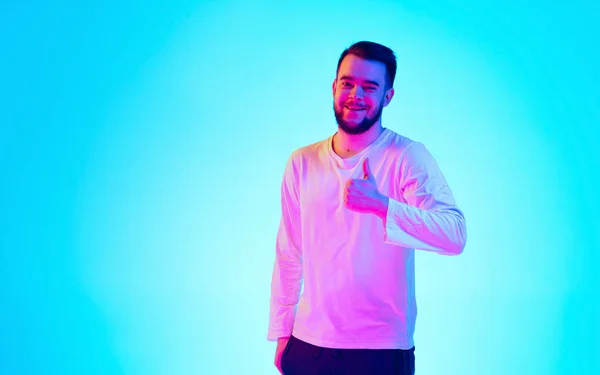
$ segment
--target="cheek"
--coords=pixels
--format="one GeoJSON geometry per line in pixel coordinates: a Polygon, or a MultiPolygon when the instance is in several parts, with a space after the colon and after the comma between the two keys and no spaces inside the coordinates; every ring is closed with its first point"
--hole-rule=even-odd
{"type": "Polygon", "coordinates": [[[338,104],[342,103],[344,102],[344,98],[343,95],[339,94],[336,94],[334,97],[334,102],[338,104]]]}
{"type": "Polygon", "coordinates": [[[340,96],[336,96],[334,99],[334,105],[340,109],[344,108],[345,100],[344,98],[340,96]]]}
{"type": "Polygon", "coordinates": [[[378,111],[379,108],[382,103],[381,102],[378,98],[372,98],[368,99],[367,103],[370,109],[369,111],[370,113],[374,113],[378,111]]]}

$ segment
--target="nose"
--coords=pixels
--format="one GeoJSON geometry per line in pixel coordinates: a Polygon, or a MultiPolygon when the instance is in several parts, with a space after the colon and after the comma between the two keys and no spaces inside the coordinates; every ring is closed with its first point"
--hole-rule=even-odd
{"type": "Polygon", "coordinates": [[[350,93],[350,97],[353,98],[362,98],[363,96],[363,90],[361,86],[359,85],[355,85],[352,89],[350,93]]]}

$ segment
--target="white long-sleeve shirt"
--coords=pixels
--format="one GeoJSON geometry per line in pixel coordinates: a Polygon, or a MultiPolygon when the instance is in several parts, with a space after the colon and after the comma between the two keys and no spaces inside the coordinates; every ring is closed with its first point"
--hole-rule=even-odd
{"type": "Polygon", "coordinates": [[[281,190],[282,215],[276,241],[276,257],[272,274],[270,316],[267,339],[271,341],[292,335],[311,344],[329,348],[412,349],[417,310],[415,295],[414,249],[428,250],[447,255],[459,255],[466,244],[466,228],[464,216],[456,206],[451,192],[434,159],[423,144],[416,142],[385,128],[381,135],[369,146],[357,155],[343,159],[333,152],[332,137],[294,151],[286,164],[281,190]],[[346,207],[342,199],[347,179],[362,177],[362,161],[367,158],[380,192],[390,198],[385,221],[374,214],[355,212],[346,207]]]}

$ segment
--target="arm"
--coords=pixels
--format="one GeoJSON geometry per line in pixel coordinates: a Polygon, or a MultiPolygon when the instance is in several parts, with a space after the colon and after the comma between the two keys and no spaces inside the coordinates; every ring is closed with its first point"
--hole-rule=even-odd
{"type": "Polygon", "coordinates": [[[297,180],[292,159],[291,157],[287,164],[281,188],[281,203],[282,213],[276,240],[276,251],[271,286],[270,311],[269,325],[267,339],[271,341],[275,341],[282,337],[287,337],[291,335],[303,277],[300,222],[300,212],[297,180]]]}
{"type": "Polygon", "coordinates": [[[457,208],[452,194],[435,160],[422,143],[413,143],[406,149],[401,162],[401,188],[406,204],[387,197],[382,197],[379,213],[384,219],[385,231],[384,229],[385,242],[405,247],[432,251],[445,255],[458,255],[462,253],[466,243],[466,225],[464,216],[461,210],[457,208]]]}

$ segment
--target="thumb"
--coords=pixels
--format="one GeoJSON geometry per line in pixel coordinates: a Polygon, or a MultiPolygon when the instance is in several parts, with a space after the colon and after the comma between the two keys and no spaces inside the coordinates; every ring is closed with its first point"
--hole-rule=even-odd
{"type": "Polygon", "coordinates": [[[369,159],[367,158],[366,157],[363,163],[363,167],[364,177],[365,179],[374,181],[375,180],[369,165],[369,159]]]}

